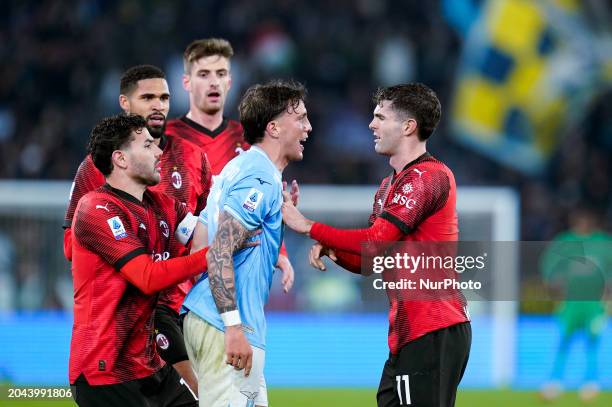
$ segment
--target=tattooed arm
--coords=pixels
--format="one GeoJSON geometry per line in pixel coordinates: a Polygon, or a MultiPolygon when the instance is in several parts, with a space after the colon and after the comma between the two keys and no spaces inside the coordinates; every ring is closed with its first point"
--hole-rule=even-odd
{"type": "Polygon", "coordinates": [[[240,317],[237,309],[233,257],[233,253],[245,244],[245,240],[252,235],[240,222],[227,212],[222,212],[219,217],[219,226],[212,244],[207,254],[209,284],[218,310],[222,317],[225,327],[225,339],[226,363],[239,370],[245,368],[245,376],[248,376],[252,366],[252,349],[242,331],[240,317]]]}
{"type": "Polygon", "coordinates": [[[214,299],[220,314],[236,310],[235,280],[234,276],[233,253],[243,245],[245,241],[250,235],[249,231],[240,222],[227,212],[221,212],[219,219],[219,226],[213,242],[207,254],[209,282],[214,299]]]}

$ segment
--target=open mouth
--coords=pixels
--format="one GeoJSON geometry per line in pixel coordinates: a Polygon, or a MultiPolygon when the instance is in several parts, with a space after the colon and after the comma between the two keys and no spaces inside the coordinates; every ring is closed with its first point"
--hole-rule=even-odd
{"type": "Polygon", "coordinates": [[[161,114],[153,114],[148,117],[148,124],[151,126],[156,127],[160,127],[164,125],[165,120],[165,116],[161,114]]]}
{"type": "Polygon", "coordinates": [[[207,94],[207,96],[208,98],[216,101],[220,99],[221,95],[220,92],[214,91],[207,94]]]}
{"type": "Polygon", "coordinates": [[[302,152],[304,149],[304,145],[308,138],[309,137],[305,137],[299,140],[299,141],[301,149],[302,152]]]}

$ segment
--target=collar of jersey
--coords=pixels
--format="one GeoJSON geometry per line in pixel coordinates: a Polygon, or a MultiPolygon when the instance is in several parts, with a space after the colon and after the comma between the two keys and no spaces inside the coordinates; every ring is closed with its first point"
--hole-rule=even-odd
{"type": "MultiPolygon", "coordinates": [[[[402,173],[407,169],[416,164],[422,160],[426,159],[433,156],[428,152],[427,151],[415,159],[404,166],[400,173],[402,173]]],[[[391,182],[395,182],[399,173],[396,173],[395,170],[392,170],[390,178],[391,182]]]]}
{"type": "Polygon", "coordinates": [[[425,159],[431,157],[431,154],[427,151],[412,161],[407,164],[406,165],[402,170],[403,171],[409,168],[414,165],[420,161],[425,159]]]}
{"type": "Polygon", "coordinates": [[[148,191],[148,188],[143,195],[143,201],[139,201],[137,198],[130,194],[122,190],[112,187],[109,183],[105,183],[103,187],[121,198],[128,201],[132,202],[141,206],[144,206],[144,200],[146,195],[148,191]]]}
{"type": "Polygon", "coordinates": [[[179,119],[189,126],[202,133],[212,138],[214,138],[221,133],[227,128],[229,121],[226,117],[223,117],[222,123],[215,129],[212,130],[205,127],[184,115],[179,119]]]}
{"type": "Polygon", "coordinates": [[[265,158],[269,163],[274,170],[276,175],[280,178],[282,178],[282,174],[281,173],[276,167],[267,154],[264,150],[254,145],[252,145],[250,149],[247,151],[253,151],[260,154],[265,157],[265,158]]]}

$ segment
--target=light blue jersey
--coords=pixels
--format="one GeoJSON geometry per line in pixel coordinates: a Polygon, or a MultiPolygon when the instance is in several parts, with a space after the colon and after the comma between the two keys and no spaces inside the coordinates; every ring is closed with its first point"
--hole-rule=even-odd
{"type": "MultiPolygon", "coordinates": [[[[247,339],[252,346],[265,349],[266,325],[264,310],[268,297],[283,235],[281,207],[282,203],[282,179],[281,175],[264,151],[254,145],[251,149],[231,160],[214,180],[207,202],[206,208],[200,213],[199,221],[208,226],[208,244],[212,244],[218,228],[219,215],[222,210],[228,212],[249,230],[262,229],[262,233],[252,239],[260,241],[260,245],[240,251],[233,256],[235,276],[237,305],[247,339]]],[[[191,290],[185,299],[183,306],[220,330],[225,329],[211,292],[208,276],[204,275],[191,290]]]]}

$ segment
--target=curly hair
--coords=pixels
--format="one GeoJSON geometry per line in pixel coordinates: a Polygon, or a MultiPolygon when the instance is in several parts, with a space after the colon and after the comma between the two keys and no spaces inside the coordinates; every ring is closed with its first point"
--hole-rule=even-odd
{"type": "Polygon", "coordinates": [[[376,105],[380,105],[382,101],[390,101],[392,108],[404,118],[414,118],[417,123],[419,140],[424,141],[428,139],[433,133],[439,122],[441,117],[441,105],[434,91],[422,83],[409,83],[383,88],[379,88],[373,96],[373,100],[376,105]]]}
{"type": "Polygon", "coordinates": [[[134,139],[132,132],[141,130],[146,127],[146,122],[144,118],[138,115],[132,115],[121,114],[114,116],[105,118],[98,123],[93,129],[91,133],[88,145],[88,151],[91,156],[95,166],[99,169],[104,176],[110,175],[113,169],[112,158],[113,152],[124,147],[134,139]]]}
{"type": "Polygon", "coordinates": [[[302,84],[296,81],[292,81],[274,80],[263,85],[257,84],[249,88],[244,95],[238,108],[241,122],[244,129],[244,136],[246,141],[252,145],[263,140],[266,127],[269,122],[290,108],[296,109],[300,102],[305,100],[306,94],[306,90],[302,84]]]}

